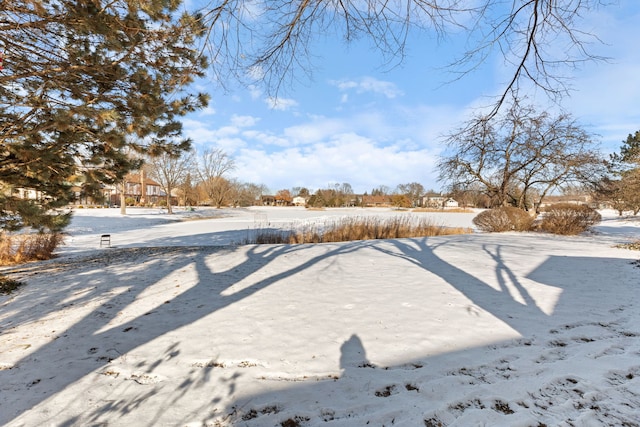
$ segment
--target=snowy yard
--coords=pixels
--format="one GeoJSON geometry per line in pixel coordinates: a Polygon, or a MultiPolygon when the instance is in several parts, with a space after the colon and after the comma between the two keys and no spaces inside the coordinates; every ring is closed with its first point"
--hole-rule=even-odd
{"type": "MultiPolygon", "coordinates": [[[[157,210],[130,209],[125,218],[116,209],[78,210],[58,259],[3,269],[27,284],[9,296],[0,295],[0,426],[447,426],[640,426],[640,252],[614,247],[640,238],[640,218],[618,218],[608,212],[594,233],[572,238],[533,233],[474,234],[424,238],[306,245],[241,245],[256,227],[289,227],[292,222],[326,221],[328,215],[409,215],[386,209],[308,211],[301,208],[255,208],[249,209],[180,211],[171,217],[157,210]],[[112,248],[99,248],[100,234],[110,233],[112,248]]],[[[471,227],[474,214],[413,213],[432,216],[437,224],[471,227]]]]}

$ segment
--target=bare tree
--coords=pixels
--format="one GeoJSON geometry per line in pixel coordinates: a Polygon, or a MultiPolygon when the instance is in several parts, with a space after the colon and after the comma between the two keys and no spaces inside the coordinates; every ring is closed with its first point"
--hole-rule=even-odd
{"type": "Polygon", "coordinates": [[[416,182],[411,183],[398,185],[396,189],[397,194],[405,195],[410,201],[413,207],[420,206],[422,197],[426,193],[423,185],[416,182]]]}
{"type": "Polygon", "coordinates": [[[470,207],[485,208],[491,207],[491,201],[484,190],[483,186],[479,182],[475,182],[468,185],[452,185],[449,192],[450,196],[456,200],[462,208],[470,207]]]}
{"type": "MultiPolygon", "coordinates": [[[[188,171],[185,176],[181,183],[177,187],[178,193],[185,207],[190,206],[197,205],[199,200],[198,191],[193,181],[193,175],[191,171],[188,171]]],[[[194,158],[193,169],[194,173],[197,173],[195,167],[195,160],[194,158]]]]}
{"type": "Polygon", "coordinates": [[[190,152],[186,152],[179,155],[173,155],[166,153],[161,153],[160,155],[147,158],[146,164],[149,176],[160,184],[162,190],[166,195],[167,213],[172,214],[172,210],[171,199],[173,191],[186,180],[187,174],[194,168],[193,154],[190,152]]]}
{"type": "Polygon", "coordinates": [[[471,47],[459,57],[451,59],[451,70],[463,76],[473,71],[495,51],[503,56],[505,65],[511,69],[511,74],[493,107],[492,116],[511,93],[515,93],[524,81],[531,82],[556,98],[568,91],[566,70],[585,61],[599,59],[586,48],[598,38],[580,27],[582,16],[591,9],[610,2],[606,0],[514,0],[508,5],[502,0],[482,0],[474,2],[463,0],[400,0],[392,2],[385,0],[330,0],[322,1],[258,0],[249,2],[241,0],[222,0],[210,2],[202,13],[208,27],[208,52],[217,71],[226,70],[238,76],[249,75],[264,82],[271,92],[277,92],[283,82],[301,73],[309,75],[314,66],[310,63],[315,44],[324,33],[340,34],[347,44],[354,39],[368,38],[380,52],[385,63],[390,66],[398,65],[404,59],[409,37],[413,31],[430,32],[442,38],[455,32],[466,31],[471,47]]]}
{"type": "Polygon", "coordinates": [[[294,187],[291,189],[291,193],[296,196],[300,196],[306,198],[310,196],[310,192],[308,188],[304,187],[296,186],[298,187],[294,187]]]}
{"type": "Polygon", "coordinates": [[[234,182],[231,180],[224,177],[217,177],[205,184],[205,188],[208,196],[213,202],[217,208],[221,208],[224,205],[230,205],[235,203],[234,198],[234,182]]]}
{"type": "Polygon", "coordinates": [[[470,120],[468,126],[448,137],[448,153],[439,162],[440,179],[446,182],[453,188],[467,188],[480,183],[486,194],[491,197],[495,206],[512,205],[526,210],[533,205],[538,206],[549,192],[554,189],[588,180],[591,170],[600,166],[602,162],[591,136],[586,132],[566,113],[553,117],[548,112],[537,113],[534,108],[514,102],[504,114],[496,116],[494,120],[470,120]]]}
{"type": "Polygon", "coordinates": [[[230,194],[233,187],[229,181],[224,176],[235,169],[235,160],[220,148],[211,148],[202,152],[198,158],[197,169],[200,181],[209,199],[215,204],[217,208],[220,208],[224,202],[226,197],[230,194]]]}
{"type": "Polygon", "coordinates": [[[293,197],[288,189],[282,189],[277,191],[275,196],[276,202],[277,205],[286,206],[290,205],[293,199],[293,197]]]}
{"type": "Polygon", "coordinates": [[[392,193],[391,188],[385,185],[379,185],[379,186],[375,188],[371,191],[371,195],[388,195],[392,193]]]}
{"type": "Polygon", "coordinates": [[[354,191],[350,183],[343,182],[345,183],[335,183],[328,189],[334,192],[333,200],[334,206],[347,206],[351,204],[353,200],[354,191]]]}
{"type": "Polygon", "coordinates": [[[262,184],[248,183],[243,183],[235,179],[230,180],[232,188],[230,198],[234,207],[240,206],[244,207],[257,205],[260,200],[262,195],[267,194],[269,190],[266,185],[262,184]]]}

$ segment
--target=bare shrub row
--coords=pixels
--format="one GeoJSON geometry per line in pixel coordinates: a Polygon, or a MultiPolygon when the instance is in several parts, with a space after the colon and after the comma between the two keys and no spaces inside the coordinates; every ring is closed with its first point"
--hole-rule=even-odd
{"type": "Polygon", "coordinates": [[[271,244],[292,244],[340,242],[346,241],[388,239],[435,236],[472,233],[472,229],[460,227],[455,228],[436,225],[427,218],[418,218],[407,216],[398,216],[391,218],[365,217],[349,217],[321,224],[306,224],[286,230],[263,229],[257,231],[253,237],[247,239],[244,243],[271,244]]]}
{"type": "Polygon", "coordinates": [[[5,233],[0,233],[0,265],[9,265],[31,261],[51,259],[54,251],[64,239],[62,233],[47,233],[25,234],[12,235],[5,233]]]}
{"type": "Polygon", "coordinates": [[[440,213],[467,213],[474,212],[470,209],[464,208],[438,208],[422,207],[420,208],[415,208],[410,211],[415,212],[419,212],[440,213]]]}
{"type": "Polygon", "coordinates": [[[473,219],[473,223],[481,230],[486,232],[529,231],[535,230],[562,235],[576,235],[586,231],[601,220],[601,215],[593,209],[585,205],[563,203],[550,206],[543,213],[539,221],[525,211],[514,207],[501,207],[481,212],[473,219]]]}

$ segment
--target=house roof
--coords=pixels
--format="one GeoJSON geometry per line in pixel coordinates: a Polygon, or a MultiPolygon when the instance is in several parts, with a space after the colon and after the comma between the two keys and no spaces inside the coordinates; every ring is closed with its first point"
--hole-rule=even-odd
{"type": "Polygon", "coordinates": [[[364,195],[363,194],[362,199],[364,203],[388,203],[390,199],[389,196],[383,195],[364,195]]]}
{"type": "MultiPolygon", "coordinates": [[[[127,183],[131,183],[138,184],[141,182],[141,176],[138,174],[130,174],[125,177],[127,178],[126,179],[127,183]]],[[[145,185],[162,186],[159,183],[145,176],[144,181],[145,185]]]]}

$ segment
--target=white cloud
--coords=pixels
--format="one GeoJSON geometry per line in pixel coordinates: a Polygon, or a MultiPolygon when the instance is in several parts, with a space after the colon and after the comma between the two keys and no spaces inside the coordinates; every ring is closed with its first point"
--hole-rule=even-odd
{"type": "Polygon", "coordinates": [[[363,111],[353,115],[336,117],[312,116],[304,123],[284,128],[281,133],[257,129],[243,131],[241,136],[246,142],[234,155],[238,164],[237,177],[242,181],[263,183],[275,190],[297,186],[303,186],[313,189],[324,188],[331,182],[348,182],[359,192],[369,191],[380,184],[392,187],[402,183],[418,181],[428,188],[441,188],[436,179],[435,164],[443,147],[439,137],[450,129],[454,122],[461,120],[461,112],[446,106],[442,107],[415,106],[398,109],[393,107],[386,111],[363,111]]]}
{"type": "Polygon", "coordinates": [[[371,139],[352,133],[338,134],[330,140],[307,146],[294,147],[270,153],[249,147],[241,149],[237,158],[238,166],[237,174],[242,181],[264,183],[274,191],[295,186],[304,186],[313,190],[326,187],[331,182],[350,183],[356,192],[364,192],[380,185],[394,186],[398,184],[417,181],[428,187],[436,187],[435,164],[438,155],[429,149],[413,145],[413,149],[408,149],[406,141],[400,141],[396,144],[381,146],[371,139]]]}
{"type": "Polygon", "coordinates": [[[252,21],[257,21],[260,17],[260,16],[264,14],[264,4],[260,1],[251,0],[249,1],[245,1],[241,3],[241,7],[242,19],[246,19],[252,21]]]}
{"type": "Polygon", "coordinates": [[[213,146],[221,148],[230,153],[238,150],[246,145],[246,142],[241,135],[243,128],[252,126],[259,120],[250,116],[237,116],[235,115],[230,118],[231,124],[212,129],[206,127],[205,123],[198,121],[191,120],[182,122],[185,126],[185,136],[193,140],[196,147],[202,147],[213,146]]]}
{"type": "Polygon", "coordinates": [[[207,129],[202,127],[198,128],[193,128],[185,130],[185,136],[194,141],[194,146],[197,148],[212,146],[222,148],[229,152],[237,150],[247,144],[244,140],[238,137],[240,129],[228,126],[217,129],[207,129]]]}
{"type": "Polygon", "coordinates": [[[255,100],[255,99],[259,99],[262,95],[263,91],[257,86],[254,85],[250,85],[248,88],[249,92],[251,98],[255,100]]]}
{"type": "Polygon", "coordinates": [[[288,147],[292,145],[288,139],[281,136],[274,135],[270,133],[264,131],[252,130],[242,132],[242,136],[246,139],[252,141],[252,146],[254,141],[258,145],[263,146],[267,146],[288,147]]]}
{"type": "Polygon", "coordinates": [[[288,139],[294,144],[306,144],[324,140],[337,133],[343,132],[348,129],[345,125],[344,121],[338,118],[316,117],[311,117],[311,120],[305,123],[285,128],[283,132],[284,137],[288,139]]]}
{"type": "Polygon", "coordinates": [[[371,111],[345,117],[310,117],[308,122],[284,129],[281,136],[258,132],[242,134],[251,140],[236,155],[239,167],[237,171],[238,178],[243,181],[263,183],[275,190],[302,185],[311,189],[325,188],[331,182],[349,182],[357,192],[369,191],[380,184],[393,187],[399,184],[418,181],[428,188],[439,188],[436,175],[435,165],[442,147],[438,135],[448,130],[447,125],[459,117],[447,108],[440,109],[421,106],[397,111],[391,109],[386,113],[371,111]],[[263,144],[264,140],[274,144],[268,147],[263,144]]]}
{"type": "Polygon", "coordinates": [[[298,102],[292,99],[285,98],[271,97],[266,97],[265,102],[271,110],[286,111],[292,108],[297,106],[298,102]]]}
{"type": "MultiPolygon", "coordinates": [[[[337,87],[339,90],[344,92],[353,90],[357,93],[371,93],[380,94],[390,99],[392,99],[403,95],[403,92],[392,82],[379,80],[372,77],[366,76],[361,78],[358,80],[331,80],[329,83],[337,87]]],[[[347,100],[343,96],[343,101],[347,100]]]]}
{"type": "Polygon", "coordinates": [[[251,116],[245,115],[237,115],[233,114],[231,118],[231,125],[241,128],[252,127],[256,125],[260,120],[259,118],[251,116]]]}
{"type": "Polygon", "coordinates": [[[216,112],[215,108],[209,106],[203,109],[198,112],[200,116],[211,116],[216,114],[216,112]]]}
{"type": "Polygon", "coordinates": [[[406,140],[418,145],[438,148],[442,135],[450,131],[464,120],[467,109],[457,109],[451,106],[409,105],[389,107],[383,110],[373,109],[358,111],[350,115],[342,115],[333,117],[313,116],[306,122],[285,128],[282,135],[296,145],[316,143],[329,140],[339,134],[352,133],[364,136],[373,139],[382,144],[387,144],[393,141],[406,140]]]}
{"type": "Polygon", "coordinates": [[[214,146],[223,150],[231,155],[236,152],[237,152],[247,146],[247,141],[240,137],[230,137],[228,138],[220,138],[216,140],[214,146]]]}
{"type": "Polygon", "coordinates": [[[265,73],[262,67],[258,66],[252,66],[254,67],[250,67],[247,71],[247,76],[254,81],[259,81],[264,78],[265,74],[265,73]]]}
{"type": "Polygon", "coordinates": [[[440,189],[436,177],[435,164],[442,149],[440,136],[449,131],[464,119],[463,114],[465,110],[448,106],[407,105],[403,106],[393,105],[380,110],[368,107],[330,117],[322,115],[308,115],[306,120],[292,126],[273,126],[274,120],[261,120],[254,115],[237,115],[230,117],[228,123],[215,129],[205,129],[206,123],[190,127],[190,135],[194,140],[221,146],[235,158],[238,165],[235,175],[240,181],[262,183],[274,190],[302,185],[311,189],[325,188],[331,182],[349,182],[357,192],[364,192],[383,184],[392,188],[400,183],[419,182],[428,188],[440,189]]]}

